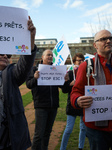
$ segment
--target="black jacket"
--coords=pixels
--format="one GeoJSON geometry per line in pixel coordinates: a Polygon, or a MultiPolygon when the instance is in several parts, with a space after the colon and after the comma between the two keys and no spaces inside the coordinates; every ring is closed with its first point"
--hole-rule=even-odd
{"type": "Polygon", "coordinates": [[[72,116],[76,115],[80,116],[83,115],[83,110],[81,109],[74,109],[71,105],[70,99],[70,95],[72,88],[72,86],[70,86],[71,81],[73,81],[73,71],[70,71],[68,72],[69,76],[69,80],[65,82],[63,87],[62,88],[62,92],[64,93],[68,93],[67,103],[66,110],[66,114],[68,115],[72,115],[72,116]]]}
{"type": "Polygon", "coordinates": [[[34,74],[37,69],[37,67],[33,67],[33,70],[32,70],[30,75],[26,81],[26,84],[29,89],[31,89],[33,97],[34,103],[34,108],[55,108],[59,107],[59,93],[58,86],[41,86],[37,84],[38,80],[37,80],[34,78],[34,74]]]}
{"type": "Polygon", "coordinates": [[[34,52],[33,50],[31,57],[30,55],[24,56],[20,56],[20,58],[17,64],[18,65],[12,64],[5,68],[2,72],[3,86],[3,90],[4,100],[7,117],[8,122],[9,126],[9,130],[11,142],[12,150],[24,150],[31,146],[30,138],[28,128],[27,122],[26,118],[24,114],[24,110],[21,95],[19,89],[19,87],[26,79],[33,65],[36,52],[36,46],[34,52]]]}

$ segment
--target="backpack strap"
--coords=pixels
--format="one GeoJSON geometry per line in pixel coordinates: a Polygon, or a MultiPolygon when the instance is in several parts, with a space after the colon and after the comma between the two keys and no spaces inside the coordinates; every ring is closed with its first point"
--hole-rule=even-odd
{"type": "Polygon", "coordinates": [[[89,79],[91,75],[92,73],[93,75],[93,69],[94,65],[93,60],[92,58],[89,58],[85,61],[87,62],[87,66],[86,71],[88,73],[86,73],[88,85],[89,85],[89,79]]]}

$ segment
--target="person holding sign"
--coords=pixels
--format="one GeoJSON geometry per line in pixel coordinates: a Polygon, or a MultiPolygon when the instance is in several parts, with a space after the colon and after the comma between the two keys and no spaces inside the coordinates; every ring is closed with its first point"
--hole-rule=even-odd
{"type": "MultiPolygon", "coordinates": [[[[32,150],[48,150],[48,145],[50,136],[52,129],[53,124],[57,113],[57,109],[59,106],[59,94],[58,87],[60,86],[52,85],[53,86],[38,85],[39,72],[37,69],[37,67],[34,67],[31,73],[31,74],[28,78],[26,82],[27,87],[30,89],[31,89],[34,101],[35,115],[36,122],[35,127],[35,131],[32,146],[32,150]]],[[[53,54],[51,50],[48,49],[44,51],[42,55],[42,59],[41,64],[48,65],[52,65],[53,58],[53,54]]]]}
{"type": "MultiPolygon", "coordinates": [[[[90,85],[103,85],[108,84],[106,85],[112,84],[112,53],[111,55],[112,49],[112,33],[107,30],[102,30],[95,34],[94,41],[94,46],[96,49],[97,53],[95,54],[95,58],[92,58],[93,62],[93,70],[91,74],[88,76],[90,77],[89,80],[90,85]]],[[[83,119],[85,123],[86,127],[86,133],[89,140],[90,148],[92,150],[109,150],[110,147],[112,150],[112,120],[100,121],[85,122],[85,110],[83,119]]],[[[87,75],[87,63],[85,62],[81,64],[78,70],[78,71],[75,84],[73,87],[71,94],[71,103],[73,107],[79,109],[84,108],[82,109],[90,108],[93,102],[93,98],[90,96],[88,96],[84,95],[85,89],[85,85],[88,85],[87,80],[88,82],[87,78],[86,73],[87,75]]]]}
{"type": "Polygon", "coordinates": [[[30,30],[31,36],[31,55],[27,55],[21,56],[20,57],[17,64],[9,64],[9,61],[11,57],[11,55],[4,54],[0,54],[0,150],[25,150],[32,145],[31,144],[28,128],[27,121],[25,117],[24,111],[21,94],[20,95],[19,86],[23,83],[24,83],[33,65],[36,53],[36,46],[34,46],[34,42],[35,38],[36,30],[30,17],[29,18],[27,22],[29,32],[30,30]]]}
{"type": "MultiPolygon", "coordinates": [[[[71,70],[67,72],[66,76],[68,76],[68,78],[66,78],[65,82],[62,88],[62,92],[64,93],[68,93],[67,105],[66,110],[67,118],[67,122],[65,130],[63,134],[60,150],[66,150],[67,145],[69,138],[70,135],[73,129],[75,122],[77,116],[81,116],[80,121],[80,125],[79,142],[79,146],[78,144],[79,150],[82,150],[84,146],[85,138],[85,125],[82,119],[83,114],[83,110],[82,109],[78,110],[79,109],[74,109],[71,105],[70,98],[70,94],[73,86],[75,82],[74,78],[72,77],[74,77],[73,72],[72,70],[71,70]]],[[[75,76],[76,76],[78,69],[79,65],[84,61],[84,57],[83,54],[79,53],[75,53],[77,54],[73,57],[74,68],[75,76]]]]}

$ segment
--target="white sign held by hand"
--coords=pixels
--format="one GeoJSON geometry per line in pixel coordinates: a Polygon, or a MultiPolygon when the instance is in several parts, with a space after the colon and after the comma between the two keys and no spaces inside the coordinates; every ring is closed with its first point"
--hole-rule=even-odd
{"type": "Polygon", "coordinates": [[[39,72],[38,85],[63,85],[65,81],[64,79],[66,72],[67,67],[65,65],[57,66],[49,65],[39,64],[39,68],[38,69],[40,73],[39,72]]]}
{"type": "Polygon", "coordinates": [[[8,54],[25,55],[30,55],[31,53],[31,49],[30,32],[27,28],[28,14],[27,10],[20,8],[10,7],[0,6],[0,54],[8,54]]]}

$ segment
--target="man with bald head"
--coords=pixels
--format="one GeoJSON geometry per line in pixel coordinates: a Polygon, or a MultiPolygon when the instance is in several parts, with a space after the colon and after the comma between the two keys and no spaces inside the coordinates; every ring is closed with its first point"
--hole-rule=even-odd
{"type": "MultiPolygon", "coordinates": [[[[26,83],[27,87],[31,89],[32,90],[33,100],[34,100],[35,116],[36,121],[35,126],[35,131],[32,146],[32,150],[48,150],[48,146],[51,130],[52,132],[52,127],[57,113],[57,109],[59,106],[59,95],[58,86],[39,86],[38,84],[39,72],[37,69],[37,67],[34,67],[31,74],[27,80],[26,83]]],[[[42,59],[40,63],[46,65],[52,65],[53,58],[53,54],[51,50],[48,49],[44,51],[42,55],[42,59]]]]}
{"type": "MultiPolygon", "coordinates": [[[[84,120],[86,126],[86,130],[87,136],[89,140],[90,148],[92,150],[109,150],[110,147],[112,150],[112,120],[106,121],[86,122],[85,121],[85,109],[90,107],[93,102],[93,100],[91,96],[85,96],[85,85],[88,85],[87,80],[87,75],[86,77],[87,71],[87,63],[85,62],[81,64],[78,70],[78,71],[75,84],[73,87],[71,94],[71,103],[73,107],[78,109],[83,108],[84,112],[83,120],[84,120]]],[[[95,58],[93,58],[94,65],[94,69],[93,69],[95,76],[93,76],[91,75],[89,79],[90,85],[99,85],[112,84],[112,53],[111,55],[112,47],[112,33],[107,30],[101,30],[95,35],[93,44],[97,52],[95,55],[95,58]]]]}

